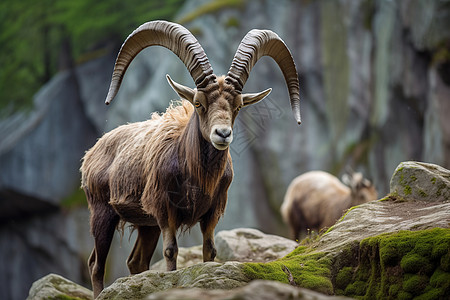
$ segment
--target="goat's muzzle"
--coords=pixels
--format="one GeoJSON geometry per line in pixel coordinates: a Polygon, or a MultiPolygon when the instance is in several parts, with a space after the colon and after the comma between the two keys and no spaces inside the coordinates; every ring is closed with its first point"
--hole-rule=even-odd
{"type": "Polygon", "coordinates": [[[228,126],[223,126],[215,125],[217,126],[213,126],[211,132],[210,136],[210,140],[212,144],[216,149],[221,150],[226,150],[229,146],[233,139],[233,135],[232,128],[228,126]]]}

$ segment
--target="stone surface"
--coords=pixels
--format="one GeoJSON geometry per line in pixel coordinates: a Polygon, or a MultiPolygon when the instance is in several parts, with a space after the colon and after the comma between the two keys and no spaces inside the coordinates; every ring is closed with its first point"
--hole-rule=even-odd
{"type": "MultiPolygon", "coordinates": [[[[179,247],[177,259],[177,268],[180,269],[195,265],[203,262],[202,244],[197,246],[187,247],[179,247]]],[[[166,264],[164,258],[151,265],[151,270],[160,271],[166,271],[166,264]]]]}
{"type": "Polygon", "coordinates": [[[396,169],[390,183],[390,188],[391,194],[395,195],[407,200],[434,201],[450,201],[450,171],[438,165],[420,162],[409,162],[402,162],[396,169]]]}
{"type": "Polygon", "coordinates": [[[294,287],[290,285],[272,281],[255,280],[249,283],[248,285],[228,291],[220,290],[205,290],[196,288],[182,289],[172,289],[152,294],[145,298],[147,300],[186,300],[190,299],[203,300],[287,300],[326,300],[330,299],[340,300],[349,299],[351,298],[324,295],[310,290],[294,287]]]}
{"type": "Polygon", "coordinates": [[[93,300],[93,293],[89,290],[64,278],[64,277],[54,274],[50,274],[33,283],[28,295],[27,300],[38,300],[61,299],[93,300]]]}
{"type": "Polygon", "coordinates": [[[98,300],[141,299],[145,296],[155,292],[177,287],[178,288],[188,288],[221,289],[231,289],[245,285],[249,280],[242,272],[241,264],[237,262],[227,262],[223,264],[214,262],[207,262],[170,272],[148,271],[132,276],[121,278],[116,281],[100,293],[98,300]]]}
{"type": "Polygon", "coordinates": [[[401,230],[419,230],[437,227],[448,228],[450,225],[450,203],[414,201],[415,202],[397,202],[391,198],[383,201],[373,201],[353,208],[346,213],[343,218],[334,225],[331,229],[321,237],[317,245],[317,251],[333,251],[351,243],[360,241],[365,238],[389,232],[395,232],[401,230]]]}
{"type": "Polygon", "coordinates": [[[215,242],[217,250],[217,260],[222,261],[259,262],[266,262],[280,258],[288,254],[298,246],[298,243],[289,239],[274,235],[266,234],[256,229],[244,228],[240,228],[232,230],[218,232],[215,238],[215,242]]]}
{"type": "MultiPolygon", "coordinates": [[[[215,243],[217,251],[216,262],[238,261],[241,262],[265,262],[277,259],[286,255],[296,248],[298,243],[286,238],[274,235],[266,234],[256,229],[248,228],[238,228],[236,229],[219,231],[215,237],[215,243]]],[[[183,247],[179,248],[177,260],[177,268],[179,269],[194,265],[203,262],[202,245],[187,248],[183,247]]],[[[152,270],[166,271],[166,267],[165,260],[163,259],[150,266],[152,270]]]]}

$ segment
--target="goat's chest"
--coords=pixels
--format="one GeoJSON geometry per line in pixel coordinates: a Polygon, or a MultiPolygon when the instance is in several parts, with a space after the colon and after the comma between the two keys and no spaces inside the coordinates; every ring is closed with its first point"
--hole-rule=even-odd
{"type": "Polygon", "coordinates": [[[178,190],[169,191],[169,206],[176,214],[179,225],[192,225],[199,221],[203,215],[209,211],[213,205],[213,199],[209,196],[204,194],[203,190],[196,185],[189,182],[184,182],[182,185],[178,186],[178,190]]]}

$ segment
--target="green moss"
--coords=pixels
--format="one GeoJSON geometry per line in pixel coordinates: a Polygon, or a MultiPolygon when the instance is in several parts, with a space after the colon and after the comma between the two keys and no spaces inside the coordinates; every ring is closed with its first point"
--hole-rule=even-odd
{"type": "Polygon", "coordinates": [[[308,229],[307,228],[307,233],[305,238],[302,239],[299,243],[300,246],[311,246],[316,243],[320,238],[320,234],[312,230],[308,229]]]}
{"type": "Polygon", "coordinates": [[[367,299],[417,299],[439,299],[450,294],[450,274],[447,269],[450,258],[450,229],[435,228],[430,230],[414,231],[401,231],[397,233],[384,234],[361,241],[359,252],[360,261],[353,275],[354,281],[349,283],[347,287],[343,288],[348,279],[349,267],[343,267],[336,275],[336,288],[344,291],[344,295],[352,297],[363,297],[367,299]]]}
{"type": "Polygon", "coordinates": [[[403,284],[403,290],[413,295],[420,295],[425,289],[428,284],[429,280],[429,278],[424,275],[408,274],[404,277],[403,284]]]}
{"type": "Polygon", "coordinates": [[[427,258],[416,253],[412,252],[410,252],[410,253],[404,256],[401,260],[400,265],[404,272],[409,273],[419,273],[417,272],[428,274],[433,271],[433,266],[427,258]]]}
{"type": "Polygon", "coordinates": [[[450,272],[450,253],[448,252],[444,255],[443,255],[440,261],[440,267],[447,272],[450,272]]]}
{"type": "Polygon", "coordinates": [[[322,293],[329,294],[333,293],[333,287],[331,281],[331,261],[324,253],[304,254],[304,249],[297,250],[298,248],[293,253],[281,259],[266,263],[245,263],[243,269],[246,276],[252,280],[257,279],[273,280],[282,282],[289,283],[289,277],[284,270],[286,267],[292,275],[295,282],[298,286],[314,290],[322,293]]]}
{"type": "Polygon", "coordinates": [[[342,290],[344,289],[351,283],[353,275],[353,268],[351,267],[343,267],[338,273],[336,277],[336,280],[335,287],[342,290]]]}
{"type": "Polygon", "coordinates": [[[364,296],[367,288],[367,282],[363,281],[356,281],[353,283],[349,284],[345,290],[344,294],[347,295],[360,296],[364,296]]]}
{"type": "MultiPolygon", "coordinates": [[[[333,225],[327,229],[324,234],[326,234],[333,230],[335,226],[336,225],[333,225]]],[[[339,221],[343,219],[342,217],[339,221]]]]}
{"type": "Polygon", "coordinates": [[[339,220],[338,222],[342,221],[347,215],[348,213],[354,209],[358,208],[359,206],[360,205],[355,205],[357,206],[354,206],[348,209],[344,214],[339,220]]]}
{"type": "Polygon", "coordinates": [[[431,179],[432,184],[435,184],[437,179],[434,177],[432,178],[431,179]]]}
{"type": "Polygon", "coordinates": [[[390,284],[388,295],[391,298],[396,298],[398,294],[401,289],[401,286],[398,284],[392,284],[391,286],[390,284]]]}
{"type": "Polygon", "coordinates": [[[443,287],[444,289],[445,290],[449,292],[450,286],[450,273],[446,272],[440,268],[437,268],[433,274],[430,278],[430,285],[435,288],[438,287],[443,287]]]}
{"type": "Polygon", "coordinates": [[[391,196],[389,195],[386,196],[378,200],[378,202],[381,202],[393,200],[391,196]]]}
{"type": "Polygon", "coordinates": [[[409,293],[405,291],[401,290],[402,291],[399,291],[397,300],[409,300],[413,298],[413,296],[409,293]]]}
{"type": "Polygon", "coordinates": [[[430,289],[421,295],[413,298],[415,299],[413,300],[438,300],[443,298],[443,295],[440,289],[430,289]]]}
{"type": "Polygon", "coordinates": [[[407,184],[404,188],[404,194],[406,195],[410,195],[412,192],[412,190],[410,186],[408,185],[407,184]]]}
{"type": "Polygon", "coordinates": [[[424,190],[420,189],[418,189],[418,194],[422,197],[427,197],[428,195],[424,190]]]}
{"type": "Polygon", "coordinates": [[[305,246],[299,246],[292,251],[292,252],[285,256],[286,259],[294,257],[298,255],[301,255],[307,253],[310,249],[309,247],[305,246]]]}

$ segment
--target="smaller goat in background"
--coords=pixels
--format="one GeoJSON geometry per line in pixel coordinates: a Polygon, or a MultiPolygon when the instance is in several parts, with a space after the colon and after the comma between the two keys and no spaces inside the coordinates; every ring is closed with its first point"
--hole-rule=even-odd
{"type": "Polygon", "coordinates": [[[362,173],[354,173],[351,175],[344,174],[343,179],[344,184],[336,177],[326,172],[320,171],[311,171],[296,177],[290,184],[285,195],[284,201],[281,207],[281,212],[284,222],[290,227],[293,239],[296,240],[309,229],[318,232],[322,229],[334,225],[337,220],[343,215],[344,211],[353,206],[357,205],[377,199],[377,193],[371,182],[363,177],[362,173]]]}

